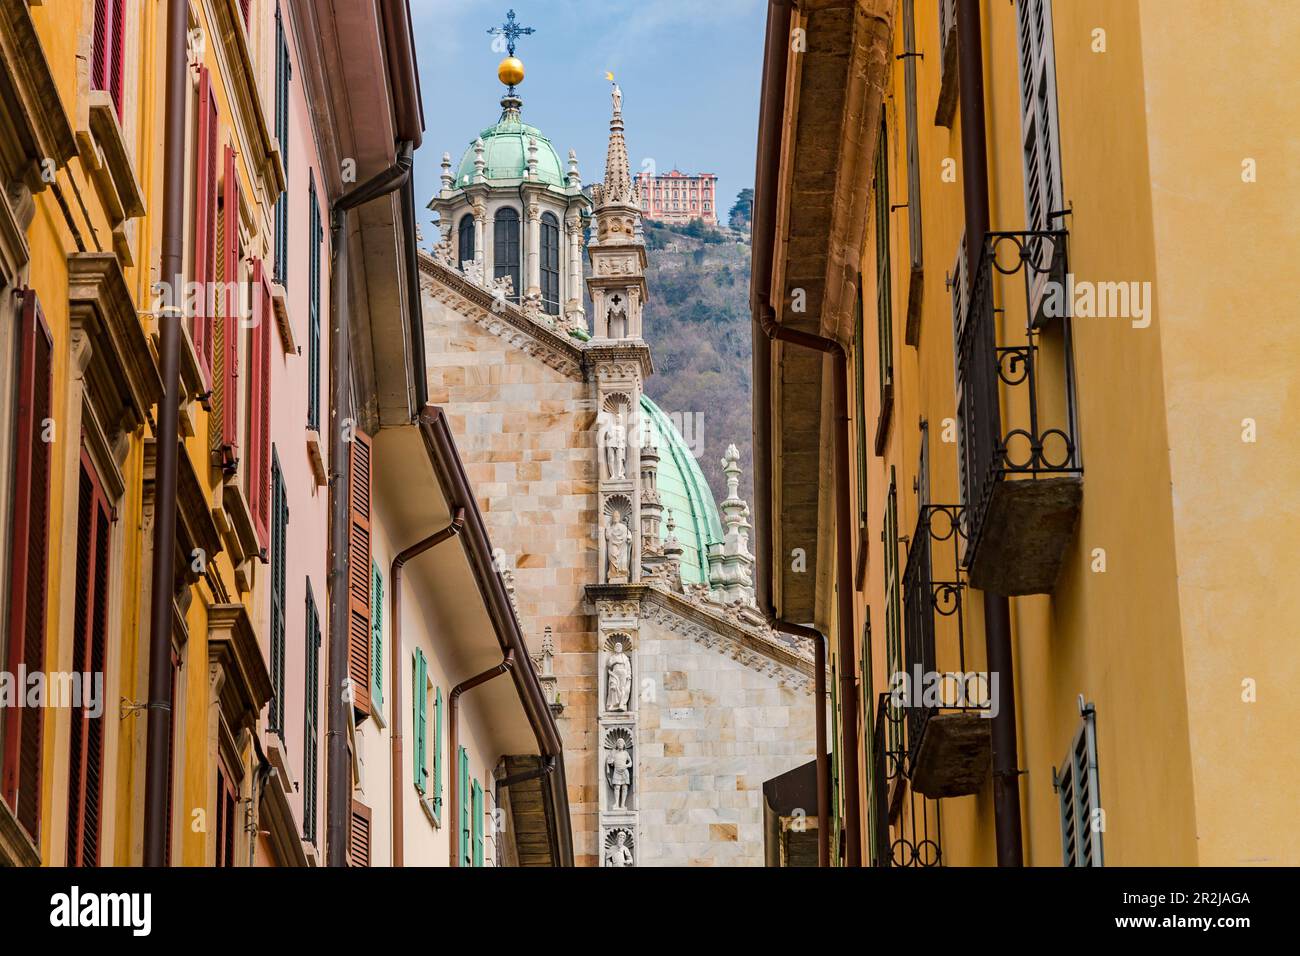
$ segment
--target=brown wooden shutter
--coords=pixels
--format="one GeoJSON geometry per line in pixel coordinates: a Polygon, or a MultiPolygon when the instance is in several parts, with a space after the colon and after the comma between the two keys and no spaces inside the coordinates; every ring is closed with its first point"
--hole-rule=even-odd
{"type": "MultiPolygon", "coordinates": [[[[78,511],[72,671],[76,674],[103,674],[106,659],[109,543],[112,513],[92,462],[83,447],[81,458],[78,511]]],[[[72,710],[69,750],[69,786],[67,828],[67,866],[91,866],[99,864],[100,813],[104,765],[103,742],[103,716],[90,717],[80,705],[72,710]]]]}
{"type": "Polygon", "coordinates": [[[359,716],[368,716],[371,712],[370,683],[371,608],[371,586],[372,446],[370,437],[358,429],[350,443],[349,468],[350,505],[349,528],[349,671],[354,697],[354,709],[359,716]]]}
{"type": "Polygon", "coordinates": [[[350,826],[346,862],[348,867],[371,867],[371,808],[353,799],[351,810],[350,826]]]}
{"type": "MultiPolygon", "coordinates": [[[[45,422],[51,418],[52,337],[33,290],[25,290],[19,319],[13,498],[7,631],[8,647],[6,666],[11,674],[25,666],[28,673],[44,670],[46,627],[51,445],[46,439],[45,422]]],[[[0,792],[32,839],[39,840],[43,708],[26,707],[13,710],[6,722],[3,746],[3,775],[0,792]]]]}

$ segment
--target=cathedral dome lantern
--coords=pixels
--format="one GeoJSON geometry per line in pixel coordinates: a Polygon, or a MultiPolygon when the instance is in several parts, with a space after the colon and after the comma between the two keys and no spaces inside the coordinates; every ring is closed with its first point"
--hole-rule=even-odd
{"type": "Polygon", "coordinates": [[[582,339],[587,337],[582,271],[583,222],[592,204],[583,191],[574,154],[570,150],[568,164],[541,130],[523,120],[523,101],[518,89],[525,76],[525,66],[515,52],[515,40],[534,31],[515,22],[512,10],[505,24],[488,32],[507,41],[506,56],[497,66],[497,77],[506,88],[497,122],[483,129],[464,149],[456,167],[445,157],[442,165],[441,188],[428,205],[437,214],[441,240],[436,257],[479,284],[521,306],[533,319],[582,339]]]}

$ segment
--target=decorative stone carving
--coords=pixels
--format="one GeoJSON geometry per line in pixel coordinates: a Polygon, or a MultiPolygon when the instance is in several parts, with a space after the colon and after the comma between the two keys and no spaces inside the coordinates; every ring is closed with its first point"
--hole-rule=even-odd
{"type": "Polygon", "coordinates": [[[631,544],[631,534],[621,514],[616,511],[605,528],[607,576],[608,583],[627,583],[629,575],[631,544]]]}
{"type": "Polygon", "coordinates": [[[630,706],[632,687],[632,668],[630,660],[625,652],[625,643],[616,637],[606,663],[606,710],[613,712],[627,712],[630,706]]]}
{"type": "Polygon", "coordinates": [[[508,274],[493,279],[490,286],[493,291],[508,299],[514,297],[513,277],[508,274]]]}
{"type": "Polygon", "coordinates": [[[563,706],[558,699],[558,678],[554,670],[554,643],[552,627],[548,625],[544,630],[541,654],[533,659],[543,691],[544,697],[553,714],[558,717],[563,710],[563,706]]]}
{"type": "Polygon", "coordinates": [[[614,827],[608,829],[605,834],[602,862],[605,867],[631,867],[635,865],[634,838],[629,827],[614,827]]]}
{"type": "Polygon", "coordinates": [[[601,425],[599,437],[604,459],[605,475],[606,479],[622,481],[626,479],[627,451],[627,405],[625,397],[620,399],[606,402],[606,407],[600,414],[601,425]]]}
{"type": "Polygon", "coordinates": [[[604,764],[604,776],[608,787],[609,807],[611,811],[625,811],[629,809],[628,801],[633,789],[635,762],[632,749],[631,733],[627,728],[617,727],[612,729],[605,735],[604,744],[605,753],[604,764]]]}
{"type": "Polygon", "coordinates": [[[626,338],[628,327],[628,313],[624,297],[616,293],[611,297],[607,317],[609,333],[609,338],[614,339],[626,338]]]}

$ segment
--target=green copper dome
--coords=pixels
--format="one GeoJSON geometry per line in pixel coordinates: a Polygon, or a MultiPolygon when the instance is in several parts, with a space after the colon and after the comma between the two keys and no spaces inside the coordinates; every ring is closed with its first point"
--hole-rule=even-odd
{"type": "MultiPolygon", "coordinates": [[[[484,144],[485,176],[488,181],[519,181],[526,177],[528,165],[528,149],[530,139],[535,138],[537,143],[537,163],[538,181],[563,189],[566,183],[560,158],[550,141],[536,128],[522,122],[517,110],[507,109],[497,124],[482,131],[480,136],[484,144]]],[[[475,149],[472,141],[461,159],[455,187],[462,188],[473,183],[475,172],[475,149]]]]}
{"type": "Polygon", "coordinates": [[[666,540],[668,512],[671,511],[675,524],[674,533],[682,547],[681,575],[684,583],[708,583],[707,545],[723,541],[723,532],[718,511],[713,496],[696,459],[673,423],[651,399],[643,395],[640,402],[643,413],[651,420],[652,434],[658,437],[660,459],[657,474],[657,486],[664,509],[664,515],[660,525],[660,538],[666,540]]]}

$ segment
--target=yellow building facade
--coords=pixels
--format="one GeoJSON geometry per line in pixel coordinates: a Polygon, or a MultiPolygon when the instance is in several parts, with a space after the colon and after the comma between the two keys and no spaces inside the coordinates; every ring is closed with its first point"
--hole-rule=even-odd
{"type": "Polygon", "coordinates": [[[771,383],[756,429],[770,446],[770,614],[827,633],[836,685],[832,722],[843,733],[846,706],[856,707],[857,740],[834,739],[835,861],[853,862],[854,833],[863,865],[994,865],[1014,842],[1025,865],[1294,865],[1300,849],[1285,823],[1300,765],[1286,735],[1300,710],[1285,691],[1297,666],[1283,639],[1296,597],[1277,570],[1290,564],[1297,444],[1284,425],[1294,408],[1296,334],[1279,314],[1283,250],[1294,247],[1296,227],[1280,210],[1294,204],[1300,177],[1282,158],[1295,145],[1280,98],[1300,20],[1244,3],[1224,38],[1219,9],[1195,1],[976,3],[986,162],[987,228],[972,259],[963,252],[975,165],[963,155],[966,91],[959,90],[961,2],[794,4],[784,65],[768,59],[764,89],[779,88],[781,107],[764,118],[772,175],[764,208],[762,130],[756,203],[756,371],[771,383]],[[849,454],[837,458],[833,364],[782,327],[839,342],[847,369],[849,454]],[[999,832],[995,782],[1013,780],[1019,823],[999,832]],[[1011,671],[989,667],[1000,606],[1004,607],[1011,671]],[[997,717],[1014,704],[1013,750],[998,763],[997,717]],[[849,465],[850,507],[838,509],[832,480],[849,465]],[[792,571],[788,552],[802,546],[813,559],[809,572],[792,571]],[[852,589],[853,626],[844,628],[838,589],[852,589]],[[915,676],[950,674],[926,700],[915,676]],[[839,542],[851,543],[849,581],[835,562],[839,542]],[[840,69],[842,94],[811,98],[840,69]],[[762,270],[758,242],[771,243],[771,273],[762,270]],[[811,388],[817,412],[797,411],[811,388]]]}

